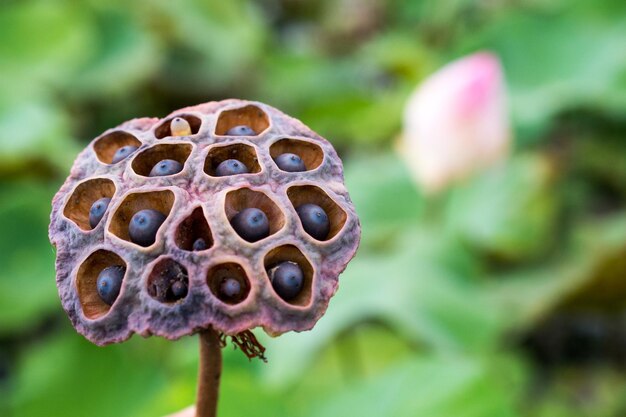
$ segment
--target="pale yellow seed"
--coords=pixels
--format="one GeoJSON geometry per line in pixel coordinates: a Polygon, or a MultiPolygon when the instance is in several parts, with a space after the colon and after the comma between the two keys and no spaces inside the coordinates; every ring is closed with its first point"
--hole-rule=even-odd
{"type": "Polygon", "coordinates": [[[186,136],[192,134],[190,125],[185,119],[178,117],[173,119],[170,125],[171,136],[186,136]]]}

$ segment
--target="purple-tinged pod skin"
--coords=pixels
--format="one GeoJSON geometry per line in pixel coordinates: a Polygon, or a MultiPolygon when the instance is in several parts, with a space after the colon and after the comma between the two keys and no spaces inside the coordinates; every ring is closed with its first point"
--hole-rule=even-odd
{"type": "MultiPolygon", "coordinates": [[[[310,330],[324,313],[338,286],[338,277],[355,254],[360,240],[360,223],[344,184],[342,162],[331,144],[299,121],[263,103],[236,100],[206,103],[178,110],[162,119],[142,118],[128,121],[96,138],[77,156],[68,178],[53,199],[49,237],[56,250],[56,281],[62,304],[76,330],[95,344],[103,345],[125,341],[134,333],[147,337],[153,335],[176,339],[210,327],[230,336],[260,326],[273,337],[289,331],[310,330]],[[175,175],[148,177],[133,171],[133,160],[141,153],[159,144],[183,142],[193,146],[181,172],[175,175]],[[240,143],[253,147],[261,170],[255,173],[218,177],[207,174],[205,167],[207,156],[212,147],[240,143]],[[282,138],[316,144],[323,152],[323,159],[315,169],[299,172],[285,172],[277,168],[269,148],[282,138]],[[282,300],[273,289],[268,270],[285,261],[297,262],[304,271],[304,287],[301,293],[289,301],[282,300]],[[270,223],[270,236],[255,242],[244,241],[233,229],[230,222],[237,213],[250,206],[265,211],[270,223]],[[132,214],[145,209],[157,210],[167,216],[151,245],[144,247],[132,242],[127,231],[132,214]],[[185,296],[174,302],[164,302],[151,296],[149,286],[172,271],[173,265],[186,271],[188,282],[185,296]],[[316,204],[327,210],[331,225],[328,237],[322,241],[314,239],[304,231],[295,208],[303,204],[316,204]],[[205,250],[183,250],[181,237],[194,232],[185,222],[197,208],[201,208],[210,229],[211,245],[205,250]],[[126,267],[120,292],[112,306],[98,298],[96,281],[100,272],[111,264],[126,267]],[[233,304],[219,299],[219,284],[233,273],[247,291],[244,299],[233,304]],[[160,126],[178,116],[194,121],[194,135],[180,137],[157,135],[160,126]],[[111,199],[103,218],[93,230],[89,225],[89,209],[94,202],[105,197],[111,199]],[[116,164],[110,164],[115,152],[123,146],[137,146],[138,150],[116,164]],[[256,136],[225,136],[228,129],[247,125],[256,132],[256,136]]],[[[308,147],[297,151],[306,163],[308,147]]],[[[190,243],[198,236],[189,235],[190,243]]]]}

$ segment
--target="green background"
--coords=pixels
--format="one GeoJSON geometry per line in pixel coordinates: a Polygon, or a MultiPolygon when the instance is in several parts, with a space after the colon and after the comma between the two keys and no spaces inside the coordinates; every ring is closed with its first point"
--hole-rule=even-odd
{"type": "Polygon", "coordinates": [[[359,416],[498,417],[623,416],[626,412],[626,260],[626,3],[620,0],[494,0],[490,1],[334,0],[204,0],[109,1],[7,0],[0,5],[0,416],[162,416],[194,402],[198,342],[193,336],[174,342],[136,337],[123,344],[98,348],[76,334],[61,308],[54,281],[54,252],[46,237],[51,200],[80,149],[104,130],[136,116],[164,116],[179,107],[231,97],[264,101],[300,119],[335,145],[344,160],[347,185],[363,225],[362,246],[340,281],[340,289],[314,331],[272,339],[256,331],[267,348],[268,363],[249,361],[238,351],[226,348],[220,403],[221,416],[359,416]],[[406,166],[394,151],[406,98],[420,81],[450,60],[485,48],[500,56],[507,78],[515,141],[510,162],[482,173],[436,197],[426,197],[410,179],[406,166]]]}

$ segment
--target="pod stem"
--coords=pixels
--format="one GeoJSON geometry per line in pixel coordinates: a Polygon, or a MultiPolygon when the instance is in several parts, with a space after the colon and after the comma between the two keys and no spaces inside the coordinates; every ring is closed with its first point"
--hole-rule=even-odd
{"type": "Polygon", "coordinates": [[[223,345],[217,332],[212,327],[199,332],[200,353],[197,396],[196,407],[196,417],[215,417],[217,414],[217,406],[222,368],[222,349],[223,345]]]}

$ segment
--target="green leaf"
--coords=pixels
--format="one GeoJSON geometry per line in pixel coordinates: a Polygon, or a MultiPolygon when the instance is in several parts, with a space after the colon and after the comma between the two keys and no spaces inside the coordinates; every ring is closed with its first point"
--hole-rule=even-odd
{"type": "Polygon", "coordinates": [[[346,163],[345,168],[346,185],[362,225],[362,250],[372,246],[376,249],[380,249],[381,245],[389,246],[389,238],[406,227],[417,223],[424,211],[425,201],[412,181],[405,165],[394,153],[382,153],[378,155],[367,155],[363,153],[358,153],[350,157],[346,163]]]}
{"type": "Polygon", "coordinates": [[[78,152],[78,145],[72,140],[69,130],[69,121],[65,113],[59,108],[57,103],[43,97],[21,97],[5,96],[0,98],[0,162],[3,166],[2,170],[10,172],[21,168],[28,171],[34,168],[30,164],[43,160],[63,170],[67,170],[78,152]]]}
{"type": "Polygon", "coordinates": [[[557,211],[557,202],[551,179],[551,169],[547,160],[537,155],[523,155],[514,158],[507,163],[489,170],[454,191],[446,214],[451,230],[471,246],[498,258],[513,261],[519,261],[543,255],[554,242],[554,230],[557,211]]]}
{"type": "Polygon", "coordinates": [[[261,98],[278,106],[301,120],[335,144],[348,144],[355,143],[367,145],[389,142],[401,127],[401,114],[416,73],[422,70],[422,63],[415,63],[418,68],[406,69],[414,62],[400,61],[397,56],[384,56],[380,50],[384,45],[373,45],[369,48],[349,57],[331,61],[312,54],[304,54],[300,51],[281,51],[272,55],[264,62],[262,82],[259,87],[261,98]],[[402,77],[394,88],[385,87],[385,82],[394,82],[395,76],[402,77]],[[371,54],[381,55],[373,59],[371,54]],[[299,99],[306,96],[306,100],[299,99]]]}
{"type": "Polygon", "coordinates": [[[14,382],[15,386],[11,402],[15,417],[58,416],[75,417],[92,416],[112,417],[137,416],[137,411],[145,404],[150,402],[168,384],[167,367],[163,366],[163,357],[168,358],[163,348],[154,349],[158,341],[134,340],[123,345],[114,345],[102,348],[93,345],[80,336],[74,333],[67,323],[63,330],[47,343],[37,344],[22,351],[22,358],[16,365],[17,371],[14,382]]]}
{"type": "Polygon", "coordinates": [[[3,76],[0,85],[7,85],[14,88],[18,86],[28,89],[38,87],[40,82],[56,84],[70,78],[76,67],[84,63],[91,52],[94,40],[90,18],[83,8],[69,2],[54,0],[11,2],[0,10],[0,45],[0,65],[3,69],[3,76]]]}
{"type": "Polygon", "coordinates": [[[521,415],[517,412],[516,396],[519,392],[515,367],[505,361],[488,361],[454,356],[436,356],[405,361],[378,378],[372,380],[356,383],[352,387],[329,398],[311,412],[309,416],[346,416],[351,415],[363,417],[375,416],[404,417],[422,416],[441,417],[511,417],[521,415]]]}
{"type": "Polygon", "coordinates": [[[405,104],[407,93],[405,88],[398,92],[380,92],[375,94],[361,92],[349,94],[343,94],[339,97],[327,97],[322,103],[311,103],[299,113],[299,117],[321,134],[340,144],[349,143],[356,143],[366,145],[384,142],[388,142],[401,127],[401,115],[405,104]]]}
{"type": "Polygon", "coordinates": [[[187,0],[175,3],[161,0],[149,3],[149,8],[145,12],[167,25],[167,30],[159,32],[165,42],[169,43],[171,68],[161,82],[180,92],[184,87],[195,94],[200,86],[209,86],[215,89],[223,89],[225,84],[233,85],[249,75],[249,71],[254,71],[254,63],[262,54],[266,36],[265,22],[261,18],[260,11],[251,3],[240,0],[229,1],[211,0],[207,1],[187,0]]]}
{"type": "Polygon", "coordinates": [[[94,31],[97,38],[92,53],[89,58],[66,83],[68,94],[97,95],[103,96],[131,94],[137,85],[146,81],[148,77],[154,74],[162,62],[162,54],[159,54],[156,36],[141,26],[136,18],[131,14],[132,10],[124,11],[114,9],[99,11],[94,14],[94,31]]]}
{"type": "Polygon", "coordinates": [[[0,263],[2,267],[0,274],[0,334],[27,329],[23,327],[36,324],[45,314],[60,310],[60,304],[55,284],[55,258],[54,251],[48,240],[47,231],[49,221],[50,203],[53,194],[50,188],[27,182],[19,182],[14,184],[0,186],[0,199],[3,203],[0,207],[0,228],[4,237],[0,241],[0,263]]]}
{"type": "MultiPolygon", "coordinates": [[[[570,241],[564,243],[560,255],[540,265],[493,274],[491,282],[483,288],[483,294],[488,300],[489,304],[497,305],[501,315],[506,313],[508,329],[522,331],[532,326],[557,308],[562,301],[576,293],[587,292],[590,299],[594,282],[599,282],[599,291],[606,293],[609,283],[603,280],[604,264],[622,256],[626,248],[626,216],[620,215],[613,218],[577,226],[570,241]]],[[[622,283],[618,282],[609,288],[615,288],[615,298],[619,299],[622,283]]]]}

